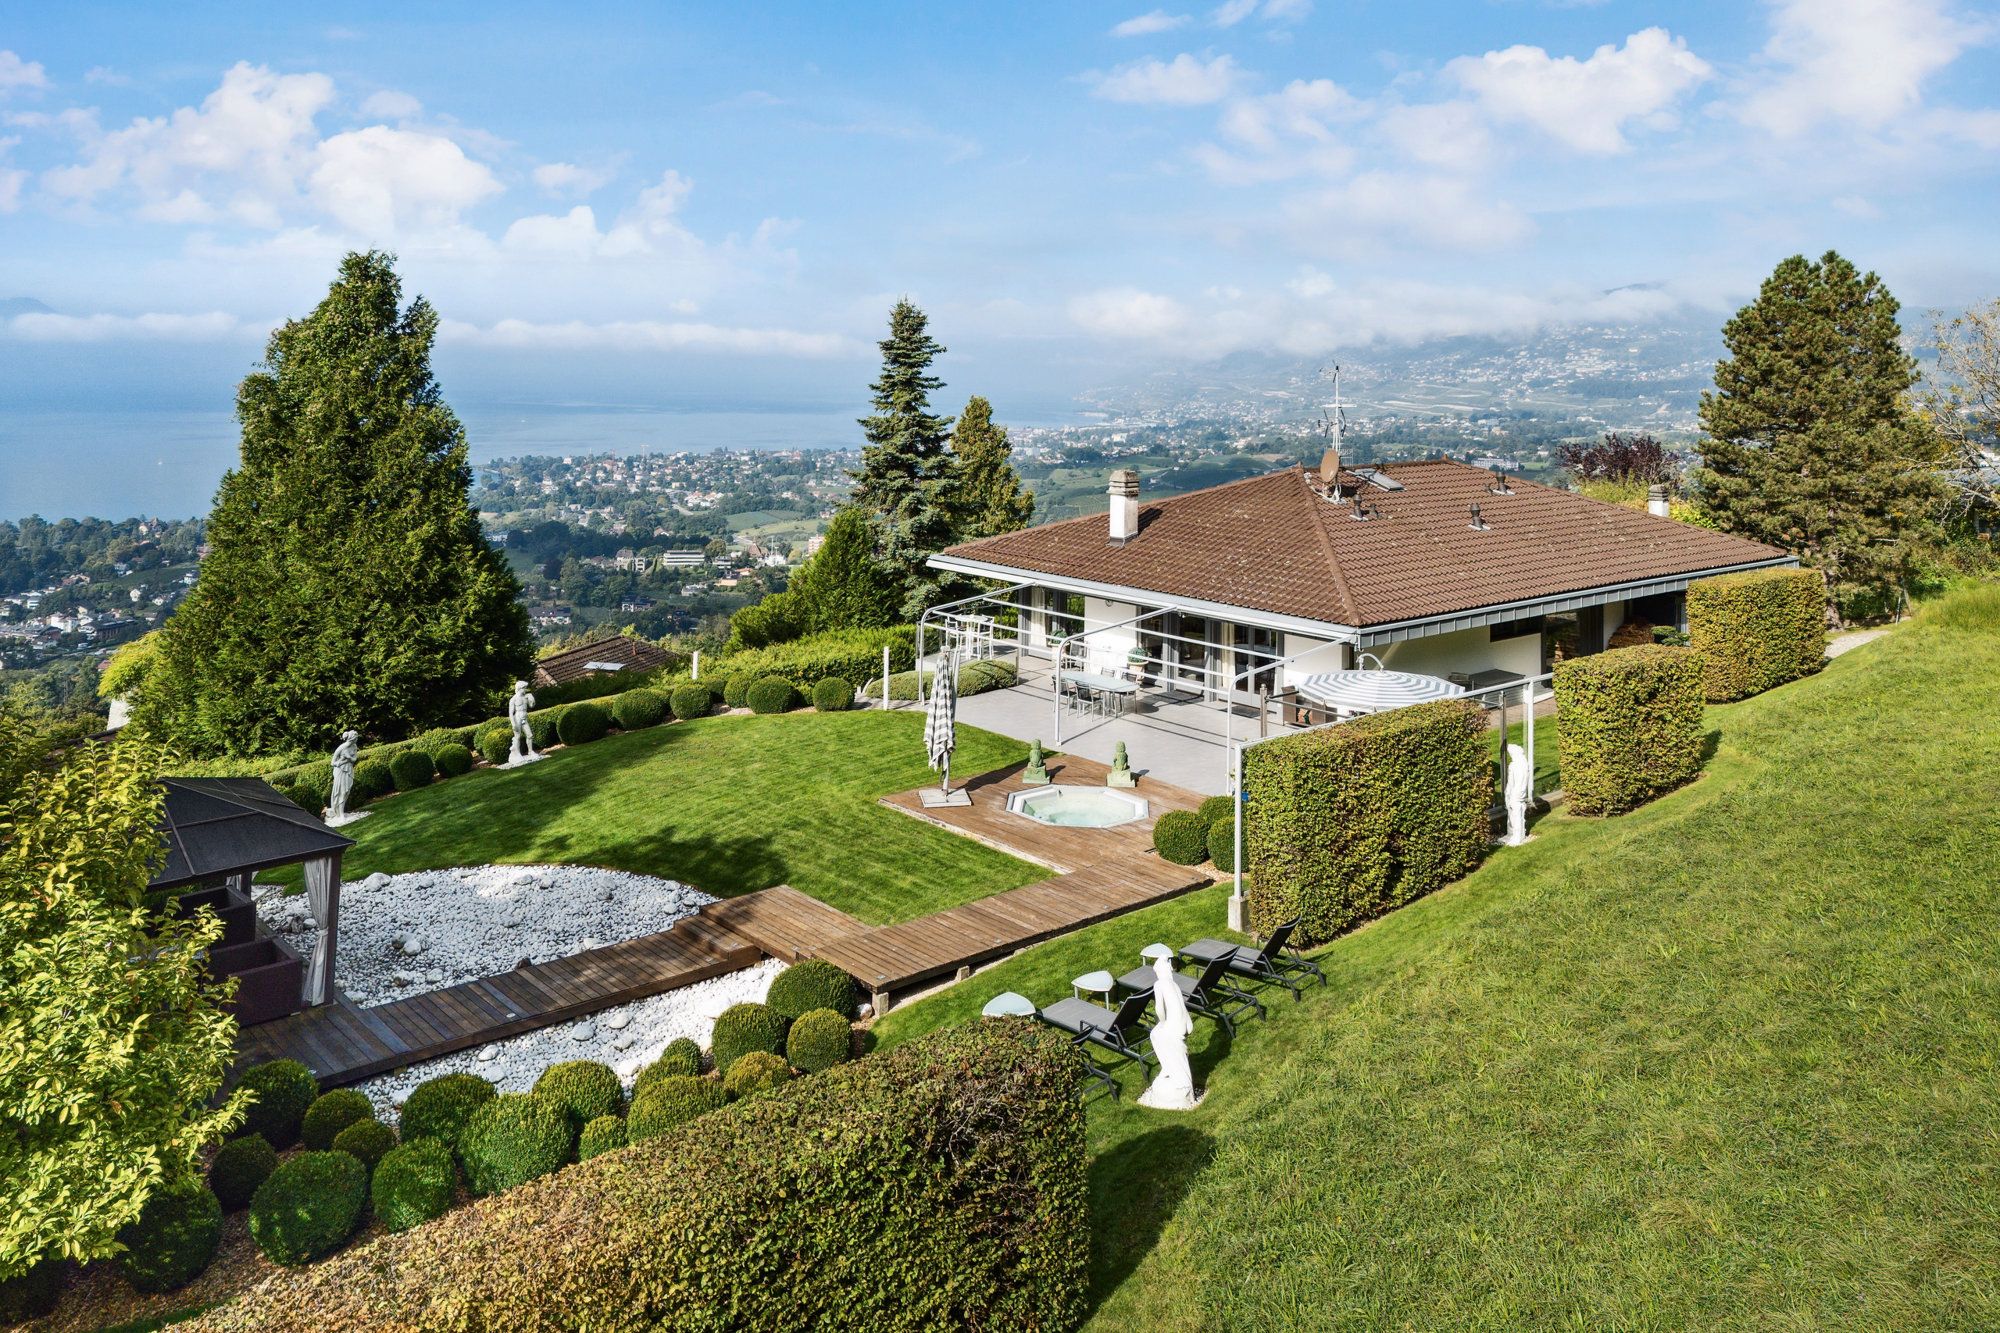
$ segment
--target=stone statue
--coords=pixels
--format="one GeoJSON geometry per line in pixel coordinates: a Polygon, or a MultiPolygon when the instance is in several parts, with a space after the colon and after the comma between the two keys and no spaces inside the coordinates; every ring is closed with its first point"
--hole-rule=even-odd
{"type": "Polygon", "coordinates": [[[533,750],[532,729],[527,716],[536,703],[534,697],[529,691],[528,682],[517,680],[508,707],[511,736],[507,767],[536,761],[542,757],[533,750]]]}
{"type": "Polygon", "coordinates": [[[1136,779],[1131,771],[1125,743],[1119,740],[1115,745],[1112,769],[1106,780],[1108,787],[1131,788],[1136,787],[1136,779]]]}
{"type": "Polygon", "coordinates": [[[1154,958],[1154,1007],[1158,1017],[1149,1034],[1151,1047],[1159,1062],[1160,1072],[1138,1099],[1140,1105],[1155,1109],[1193,1110],[1199,1101],[1194,1089],[1186,1042],[1193,1029],[1192,1019],[1176,978],[1171,957],[1163,954],[1154,958]]]}
{"type": "Polygon", "coordinates": [[[351,729],[344,732],[331,758],[332,779],[329,805],[323,813],[323,818],[330,826],[345,823],[358,816],[350,816],[346,806],[352,789],[359,748],[359,732],[351,729]]]}
{"type": "Polygon", "coordinates": [[[1026,767],[1021,778],[1023,785],[1046,785],[1051,781],[1046,766],[1046,759],[1042,744],[1038,738],[1032,742],[1026,767]]]}
{"type": "Polygon", "coordinates": [[[1504,788],[1504,800],[1507,824],[1503,845],[1518,846],[1527,841],[1526,818],[1531,776],[1531,771],[1524,748],[1517,744],[1507,744],[1507,764],[1504,788]]]}

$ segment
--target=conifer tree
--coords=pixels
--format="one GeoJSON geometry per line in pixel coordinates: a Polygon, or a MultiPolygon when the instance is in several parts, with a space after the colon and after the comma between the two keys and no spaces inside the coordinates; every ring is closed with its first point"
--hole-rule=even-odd
{"type": "Polygon", "coordinates": [[[861,468],[855,475],[853,502],[869,512],[880,525],[882,561],[900,588],[903,615],[914,617],[930,599],[938,583],[923,561],[952,540],[956,515],[957,470],[949,444],[951,420],[931,412],[930,394],[944,384],[930,369],[935,358],[946,350],[927,331],[927,316],[907,300],[900,300],[891,312],[889,336],[879,343],[884,363],[872,391],[873,414],[860,420],[865,436],[861,468]]]}
{"type": "Polygon", "coordinates": [[[873,628],[894,625],[900,607],[901,591],[875,556],[876,530],[867,513],[852,504],[837,512],[826,531],[822,545],[791,581],[788,591],[809,633],[848,628],[873,628]]]}
{"type": "Polygon", "coordinates": [[[993,423],[990,401],[981,396],[972,396],[958,418],[952,441],[959,473],[957,540],[969,540],[1017,530],[1028,525],[1034,511],[1034,494],[1024,489],[1011,460],[1011,447],[1006,428],[993,423]]]}
{"type": "Polygon", "coordinates": [[[211,549],[193,591],[164,626],[136,717],[196,753],[252,753],[282,748],[325,749],[345,726],[391,737],[475,716],[495,690],[529,665],[531,641],[516,579],[484,537],[467,495],[471,476],[464,433],[431,374],[430,355],[439,317],[421,298],[404,309],[391,255],[348,254],[325,300],[303,319],[288,322],[270,337],[263,365],[240,385],[241,459],[223,479],[206,534],[211,549]]]}
{"type": "Polygon", "coordinates": [[[1875,274],[1860,274],[1848,260],[1831,251],[1815,262],[1796,255],[1780,263],[1755,299],[1724,326],[1728,356],[1716,365],[1715,388],[1701,399],[1703,466],[1698,476],[1702,505],[1725,529],[1793,551],[1825,576],[1835,610],[1878,601],[1890,592],[1909,559],[1908,542],[1926,529],[1938,498],[1938,442],[1912,411],[1906,397],[1917,377],[1915,362],[1901,349],[1898,304],[1875,274]]]}

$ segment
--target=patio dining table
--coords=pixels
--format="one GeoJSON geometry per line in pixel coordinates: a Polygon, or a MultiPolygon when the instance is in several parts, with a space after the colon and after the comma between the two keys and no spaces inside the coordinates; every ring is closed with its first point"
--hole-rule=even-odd
{"type": "Polygon", "coordinates": [[[1060,676],[1062,681],[1099,694],[1111,696],[1116,700],[1121,712],[1128,698],[1136,695],[1141,687],[1137,682],[1116,676],[1091,672],[1067,671],[1060,676]]]}

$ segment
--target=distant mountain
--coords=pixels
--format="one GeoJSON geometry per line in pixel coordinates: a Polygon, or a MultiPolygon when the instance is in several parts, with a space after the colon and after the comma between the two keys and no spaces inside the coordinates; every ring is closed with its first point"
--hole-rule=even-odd
{"type": "Polygon", "coordinates": [[[7,319],[18,315],[42,313],[54,313],[50,306],[34,298],[22,296],[0,298],[0,319],[7,319]]]}

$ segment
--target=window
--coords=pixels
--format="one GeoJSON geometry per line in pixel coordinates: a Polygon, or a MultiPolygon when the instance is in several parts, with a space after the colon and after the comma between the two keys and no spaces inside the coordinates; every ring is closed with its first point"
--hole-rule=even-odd
{"type": "Polygon", "coordinates": [[[1490,627],[1489,640],[1494,641],[1541,634],[1546,626],[1546,616],[1533,616],[1516,620],[1493,623],[1490,627]]]}

